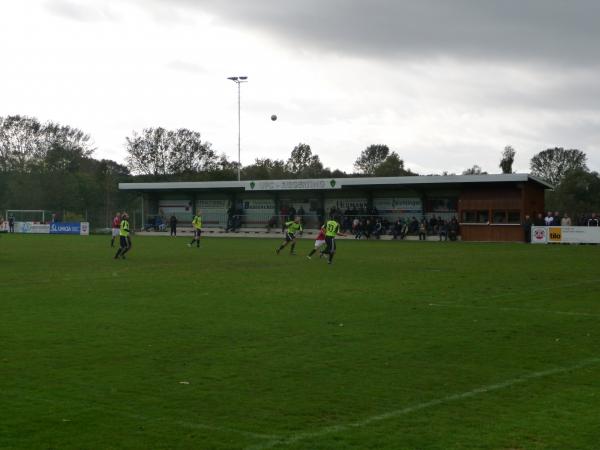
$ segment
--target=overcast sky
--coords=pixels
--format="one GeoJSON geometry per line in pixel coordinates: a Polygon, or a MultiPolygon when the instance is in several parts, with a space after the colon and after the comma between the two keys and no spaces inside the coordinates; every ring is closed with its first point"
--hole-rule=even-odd
{"type": "Polygon", "coordinates": [[[528,172],[531,155],[550,147],[578,148],[588,154],[588,166],[600,170],[600,2],[595,0],[247,0],[1,0],[0,5],[0,37],[2,44],[0,79],[0,116],[21,114],[75,126],[93,135],[97,157],[125,162],[125,137],[145,127],[188,128],[199,131],[215,150],[237,161],[237,86],[226,77],[245,74],[250,82],[242,86],[242,164],[251,164],[256,157],[287,158],[295,144],[308,143],[326,166],[351,171],[354,160],[369,144],[386,144],[403,158],[406,166],[420,173],[460,172],[476,163],[489,173],[497,173],[502,148],[511,144],[517,151],[514,169],[528,172]],[[271,113],[280,117],[275,123],[270,120],[271,113]]]}

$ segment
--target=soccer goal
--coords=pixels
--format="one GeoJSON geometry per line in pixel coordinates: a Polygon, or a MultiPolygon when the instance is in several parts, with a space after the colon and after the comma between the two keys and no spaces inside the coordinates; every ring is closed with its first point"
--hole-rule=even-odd
{"type": "Polygon", "coordinates": [[[12,217],[15,222],[27,222],[38,223],[43,224],[51,221],[53,216],[52,212],[45,210],[6,210],[5,216],[5,220],[8,221],[12,217]]]}

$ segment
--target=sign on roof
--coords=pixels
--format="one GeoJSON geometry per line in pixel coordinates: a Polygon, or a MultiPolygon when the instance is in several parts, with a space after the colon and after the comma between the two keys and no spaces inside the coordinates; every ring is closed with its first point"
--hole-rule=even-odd
{"type": "Polygon", "coordinates": [[[314,179],[312,180],[272,180],[254,181],[246,182],[244,187],[246,191],[267,191],[290,190],[316,190],[339,189],[341,188],[340,183],[334,179],[314,179]]]}

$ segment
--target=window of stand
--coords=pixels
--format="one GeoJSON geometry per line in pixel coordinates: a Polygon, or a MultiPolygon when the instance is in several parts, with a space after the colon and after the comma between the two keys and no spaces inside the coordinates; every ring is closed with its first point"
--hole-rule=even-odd
{"type": "Polygon", "coordinates": [[[520,211],[510,210],[494,210],[492,213],[492,223],[497,224],[520,224],[521,220],[521,216],[520,211]]]}
{"type": "Polygon", "coordinates": [[[462,212],[462,223],[488,223],[489,219],[489,214],[488,210],[470,210],[462,212]]]}

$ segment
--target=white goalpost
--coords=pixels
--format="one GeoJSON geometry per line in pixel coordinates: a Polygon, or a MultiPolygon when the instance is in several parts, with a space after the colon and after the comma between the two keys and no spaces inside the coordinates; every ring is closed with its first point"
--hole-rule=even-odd
{"type": "Polygon", "coordinates": [[[12,217],[15,222],[29,222],[43,224],[52,219],[52,212],[45,210],[6,210],[5,215],[5,221],[7,221],[12,217]]]}

